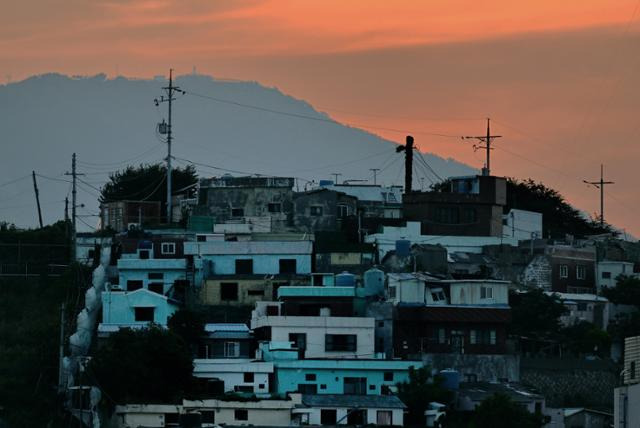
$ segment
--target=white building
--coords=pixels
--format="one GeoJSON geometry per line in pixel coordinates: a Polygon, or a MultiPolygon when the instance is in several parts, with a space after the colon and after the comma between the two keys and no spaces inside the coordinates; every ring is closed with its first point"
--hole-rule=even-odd
{"type": "Polygon", "coordinates": [[[637,277],[638,273],[634,273],[634,264],[630,262],[616,261],[604,260],[597,263],[596,268],[596,280],[597,290],[600,291],[604,288],[608,288],[615,287],[617,282],[616,280],[619,275],[633,276],[637,277]]]}
{"type": "Polygon", "coordinates": [[[367,425],[390,426],[403,426],[405,405],[396,396],[390,395],[338,395],[334,394],[316,395],[306,395],[302,396],[302,406],[294,409],[292,421],[294,425],[339,425],[362,426],[367,425]]]}
{"type": "Polygon", "coordinates": [[[270,389],[269,378],[274,374],[274,367],[272,362],[259,362],[248,359],[194,359],[194,377],[217,380],[224,382],[224,392],[247,392],[256,394],[258,396],[268,394],[270,389]]]}
{"type": "Polygon", "coordinates": [[[91,265],[96,260],[98,255],[96,252],[100,252],[103,247],[110,247],[112,241],[112,237],[100,237],[90,233],[78,233],[76,239],[76,251],[75,253],[77,262],[86,265],[91,265]]]}
{"type": "Polygon", "coordinates": [[[640,336],[625,338],[625,349],[624,368],[621,374],[624,385],[614,389],[614,427],[623,427],[628,428],[640,426],[640,336]]]}
{"type": "Polygon", "coordinates": [[[606,331],[610,319],[609,312],[610,305],[608,299],[592,294],[559,293],[557,292],[545,292],[545,294],[552,296],[557,296],[569,312],[560,317],[560,322],[565,326],[570,326],[578,323],[584,321],[594,324],[600,328],[606,331]]]}
{"type": "Polygon", "coordinates": [[[304,335],[305,351],[304,358],[374,358],[375,318],[355,317],[332,317],[327,307],[322,309],[319,316],[286,316],[280,315],[280,304],[276,302],[256,302],[256,309],[252,310],[251,329],[255,331],[256,337],[275,342],[295,342],[300,335],[304,335]]]}
{"type": "Polygon", "coordinates": [[[507,214],[503,216],[503,237],[508,237],[517,239],[518,241],[543,238],[542,233],[543,215],[540,213],[530,211],[515,209],[511,209],[507,214]]]}
{"type": "Polygon", "coordinates": [[[390,251],[395,250],[397,240],[408,240],[413,244],[423,244],[440,245],[446,248],[449,253],[454,252],[482,253],[482,247],[489,245],[508,245],[518,247],[518,239],[511,237],[469,236],[422,235],[420,222],[408,222],[403,227],[387,226],[383,226],[381,233],[370,234],[365,237],[365,243],[377,243],[380,260],[390,251]]]}

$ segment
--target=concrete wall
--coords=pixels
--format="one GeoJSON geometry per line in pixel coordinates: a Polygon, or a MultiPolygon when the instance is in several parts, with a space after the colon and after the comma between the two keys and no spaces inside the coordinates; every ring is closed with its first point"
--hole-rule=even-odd
{"type": "Polygon", "coordinates": [[[269,274],[274,275],[280,273],[279,261],[282,259],[296,259],[296,274],[311,274],[311,255],[289,254],[281,254],[275,253],[268,255],[206,255],[202,258],[213,261],[213,273],[217,275],[229,275],[236,274],[235,267],[235,260],[253,259],[253,270],[254,274],[269,274]]]}
{"type": "Polygon", "coordinates": [[[386,370],[380,363],[375,366],[382,366],[375,369],[368,369],[368,361],[363,361],[359,367],[339,368],[340,364],[333,367],[313,367],[313,361],[303,365],[276,363],[276,393],[283,393],[297,391],[300,384],[310,384],[317,385],[317,394],[344,394],[344,377],[367,378],[366,395],[381,395],[383,386],[393,386],[399,382],[408,381],[408,365],[421,366],[420,362],[403,362],[404,367],[400,368],[394,361],[380,360],[387,363],[386,370]],[[393,372],[393,379],[389,381],[384,380],[384,372],[393,372]],[[315,380],[307,380],[306,375],[315,375],[315,380]]]}
{"type": "Polygon", "coordinates": [[[216,379],[224,381],[225,392],[234,391],[236,386],[244,386],[251,387],[254,393],[259,394],[267,394],[270,390],[269,376],[274,372],[273,363],[255,362],[248,360],[244,360],[240,361],[236,360],[222,359],[211,360],[205,359],[194,359],[194,376],[199,378],[216,379]],[[244,382],[244,373],[254,373],[254,382],[244,382]]]}
{"type": "Polygon", "coordinates": [[[530,211],[515,209],[511,209],[504,217],[506,223],[503,227],[503,236],[515,238],[519,240],[528,240],[534,238],[542,238],[542,231],[543,215],[540,213],[530,211]]]}
{"type": "MultiPolygon", "coordinates": [[[[321,425],[321,409],[336,409],[336,420],[339,421],[338,425],[347,425],[347,413],[352,409],[342,408],[314,408],[309,410],[309,417],[308,424],[313,425],[321,425]]],[[[392,411],[392,426],[403,426],[403,419],[404,413],[403,409],[366,409],[366,424],[377,425],[377,411],[392,411]]]]}
{"type": "Polygon", "coordinates": [[[271,328],[271,341],[278,342],[289,342],[289,334],[296,333],[305,333],[307,346],[304,358],[370,358],[374,357],[375,318],[345,317],[318,317],[296,316],[267,316],[256,319],[252,319],[251,328],[254,329],[267,326],[271,328]],[[356,351],[325,351],[325,338],[326,334],[342,334],[357,335],[356,351]]]}
{"type": "Polygon", "coordinates": [[[613,396],[614,414],[614,422],[613,426],[617,428],[620,427],[628,428],[640,426],[640,384],[636,384],[632,385],[627,385],[615,388],[613,396]]]}
{"type": "Polygon", "coordinates": [[[269,301],[273,299],[273,281],[264,279],[236,279],[230,278],[228,279],[213,279],[205,280],[199,296],[201,304],[210,305],[230,304],[234,305],[253,305],[259,301],[269,301]],[[238,283],[238,299],[233,301],[225,300],[221,300],[221,283],[238,283]]]}
{"type": "Polygon", "coordinates": [[[459,372],[461,382],[474,376],[478,382],[496,382],[506,378],[510,382],[520,382],[520,359],[518,355],[467,354],[448,354],[423,354],[422,358],[425,365],[430,367],[438,371],[451,368],[459,372]]]}
{"type": "Polygon", "coordinates": [[[550,261],[548,257],[544,255],[538,255],[528,264],[524,270],[523,277],[523,283],[527,286],[540,288],[544,290],[551,290],[552,282],[552,269],[550,261]]]}
{"type": "Polygon", "coordinates": [[[604,288],[608,288],[615,287],[617,283],[616,279],[619,275],[636,276],[633,271],[634,263],[617,261],[602,261],[597,263],[596,268],[596,279],[597,289],[599,293],[604,288]],[[608,275],[608,279],[604,277],[608,275]]]}

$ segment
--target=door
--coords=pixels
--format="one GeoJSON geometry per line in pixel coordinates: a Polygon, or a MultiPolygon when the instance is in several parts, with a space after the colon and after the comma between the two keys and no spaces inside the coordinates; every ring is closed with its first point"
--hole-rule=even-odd
{"type": "Polygon", "coordinates": [[[462,354],[464,353],[464,332],[457,330],[451,330],[451,342],[452,352],[462,354]]]}

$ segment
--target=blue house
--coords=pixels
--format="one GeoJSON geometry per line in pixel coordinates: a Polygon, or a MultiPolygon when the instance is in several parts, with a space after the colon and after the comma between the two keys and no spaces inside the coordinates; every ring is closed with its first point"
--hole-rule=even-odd
{"type": "Polygon", "coordinates": [[[298,359],[297,350],[292,348],[290,342],[270,342],[261,344],[261,356],[266,361],[273,361],[275,368],[275,381],[274,392],[281,394],[292,392],[299,392],[305,394],[338,394],[361,395],[379,395],[394,388],[398,382],[408,381],[409,367],[422,368],[422,361],[370,359],[298,359]]]}
{"type": "Polygon", "coordinates": [[[131,292],[125,291],[103,291],[102,296],[102,321],[99,325],[98,330],[99,336],[104,337],[122,328],[143,328],[153,323],[163,326],[167,326],[167,321],[179,307],[177,303],[168,297],[142,288],[131,292]]]}

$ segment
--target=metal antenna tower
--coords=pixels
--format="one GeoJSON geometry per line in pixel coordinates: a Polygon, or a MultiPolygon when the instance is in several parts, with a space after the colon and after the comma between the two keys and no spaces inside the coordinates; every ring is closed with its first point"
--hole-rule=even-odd
{"type": "Polygon", "coordinates": [[[466,139],[472,139],[479,140],[480,142],[485,144],[484,146],[480,145],[473,145],[474,151],[478,149],[486,149],[486,162],[485,166],[482,170],[482,175],[489,176],[491,172],[490,159],[490,151],[494,149],[491,148],[491,143],[494,139],[503,137],[500,135],[491,135],[490,128],[490,118],[487,118],[487,131],[486,135],[482,136],[465,136],[461,138],[466,139]]]}

